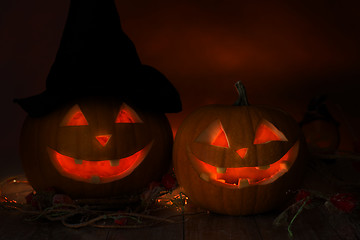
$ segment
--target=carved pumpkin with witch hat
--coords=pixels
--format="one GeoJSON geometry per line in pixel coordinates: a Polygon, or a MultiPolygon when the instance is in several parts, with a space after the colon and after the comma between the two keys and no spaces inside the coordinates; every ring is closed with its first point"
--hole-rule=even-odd
{"type": "Polygon", "coordinates": [[[15,100],[28,114],[22,129],[20,144],[20,152],[25,173],[34,190],[40,191],[52,187],[75,198],[110,197],[140,191],[150,182],[160,178],[168,169],[171,162],[172,131],[164,113],[181,111],[181,102],[176,90],[163,74],[151,67],[142,64],[131,41],[122,30],[114,0],[71,0],[67,21],[57,55],[48,75],[44,92],[28,98],[15,100]]]}
{"type": "Polygon", "coordinates": [[[180,127],[175,138],[173,156],[174,169],[179,183],[184,189],[190,200],[201,207],[217,213],[233,215],[243,215],[261,213],[281,206],[289,197],[286,191],[297,188],[304,171],[305,155],[304,140],[297,122],[288,114],[278,109],[265,106],[248,105],[244,86],[238,81],[237,86],[240,95],[238,100],[234,106],[228,105],[212,105],[201,107],[187,117],[180,127]]]}

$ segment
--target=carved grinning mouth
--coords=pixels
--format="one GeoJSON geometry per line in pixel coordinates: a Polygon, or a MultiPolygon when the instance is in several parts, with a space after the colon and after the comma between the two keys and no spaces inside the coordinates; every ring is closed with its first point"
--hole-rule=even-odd
{"type": "Polygon", "coordinates": [[[273,182],[279,178],[287,172],[291,167],[295,161],[297,157],[299,148],[299,142],[296,142],[292,148],[280,159],[274,163],[265,166],[251,167],[227,168],[221,167],[217,167],[206,163],[200,160],[196,157],[189,150],[188,152],[191,157],[192,163],[195,170],[199,175],[199,177],[205,181],[210,182],[216,185],[229,188],[238,189],[256,185],[263,185],[268,184],[273,182]]]}
{"type": "Polygon", "coordinates": [[[48,152],[51,160],[53,164],[60,174],[67,177],[80,181],[95,184],[106,183],[121,179],[131,174],[141,163],[147,155],[152,146],[153,142],[151,142],[142,149],[127,157],[119,159],[93,161],[81,159],[77,159],[60,153],[53,149],[48,146],[48,152]]]}

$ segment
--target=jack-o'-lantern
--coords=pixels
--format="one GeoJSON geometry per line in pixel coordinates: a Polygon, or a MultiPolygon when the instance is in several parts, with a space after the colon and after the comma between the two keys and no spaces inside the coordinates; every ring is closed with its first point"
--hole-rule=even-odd
{"type": "Polygon", "coordinates": [[[181,102],[178,92],[165,76],[153,67],[142,64],[133,43],[123,31],[114,0],[71,0],[66,23],[57,54],[46,80],[46,89],[42,93],[15,101],[29,114],[24,124],[20,142],[20,153],[25,173],[35,190],[44,190],[50,186],[75,198],[103,198],[141,191],[150,182],[161,178],[171,163],[171,155],[173,138],[171,129],[165,113],[181,111],[181,102]]]}
{"type": "Polygon", "coordinates": [[[287,198],[287,191],[297,187],[303,173],[305,159],[304,142],[297,122],[288,114],[278,109],[262,106],[256,106],[248,105],[243,85],[238,82],[237,87],[240,94],[240,98],[235,106],[217,105],[211,105],[200,108],[188,116],[178,130],[174,143],[173,158],[174,168],[178,181],[191,201],[199,206],[214,212],[233,215],[244,215],[265,212],[280,206],[287,198]]]}
{"type": "Polygon", "coordinates": [[[110,98],[90,97],[74,101],[42,117],[27,117],[22,130],[20,145],[20,150],[24,170],[32,186],[37,190],[43,190],[52,187],[73,197],[109,197],[137,191],[143,189],[150,182],[160,178],[168,168],[171,162],[172,132],[167,119],[164,114],[149,112],[134,108],[126,103],[110,98]]]}

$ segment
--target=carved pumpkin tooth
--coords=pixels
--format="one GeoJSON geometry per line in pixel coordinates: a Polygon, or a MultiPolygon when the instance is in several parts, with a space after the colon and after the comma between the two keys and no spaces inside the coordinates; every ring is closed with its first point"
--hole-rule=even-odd
{"type": "Polygon", "coordinates": [[[227,182],[223,179],[217,179],[217,181],[222,183],[226,183],[227,182]]]}
{"type": "Polygon", "coordinates": [[[83,160],[78,159],[74,159],[76,165],[77,164],[82,164],[83,160]]]}
{"type": "Polygon", "coordinates": [[[200,178],[204,180],[205,181],[209,182],[210,180],[210,176],[209,175],[205,173],[201,173],[200,176],[200,178]]]}
{"type": "Polygon", "coordinates": [[[249,180],[247,178],[243,179],[239,178],[238,181],[238,188],[241,188],[246,187],[250,185],[249,182],[249,180]]]}
{"type": "Polygon", "coordinates": [[[266,165],[264,166],[260,166],[256,167],[256,169],[261,170],[266,170],[270,168],[270,165],[266,165]]]}
{"type": "Polygon", "coordinates": [[[110,160],[110,165],[113,166],[118,166],[119,165],[119,161],[121,160],[110,160]]]}
{"type": "Polygon", "coordinates": [[[285,161],[281,163],[280,164],[280,169],[285,170],[287,172],[289,168],[289,165],[290,163],[286,161],[285,161]]]}
{"type": "Polygon", "coordinates": [[[218,174],[219,173],[225,173],[227,169],[228,168],[222,168],[218,167],[216,169],[218,174]]]}
{"type": "Polygon", "coordinates": [[[94,176],[91,177],[90,182],[94,184],[100,184],[101,182],[101,180],[99,176],[94,175],[94,176]]]}

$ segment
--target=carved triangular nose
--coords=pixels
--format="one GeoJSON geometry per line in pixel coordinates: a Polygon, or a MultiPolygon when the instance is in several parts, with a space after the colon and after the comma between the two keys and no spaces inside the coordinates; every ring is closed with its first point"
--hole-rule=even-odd
{"type": "Polygon", "coordinates": [[[243,148],[239,149],[236,151],[240,156],[242,158],[244,158],[246,156],[248,148],[243,148]]]}
{"type": "Polygon", "coordinates": [[[100,135],[96,136],[96,138],[98,141],[102,146],[106,146],[106,144],[107,144],[109,140],[112,135],[110,134],[106,134],[108,135],[100,135]]]}

